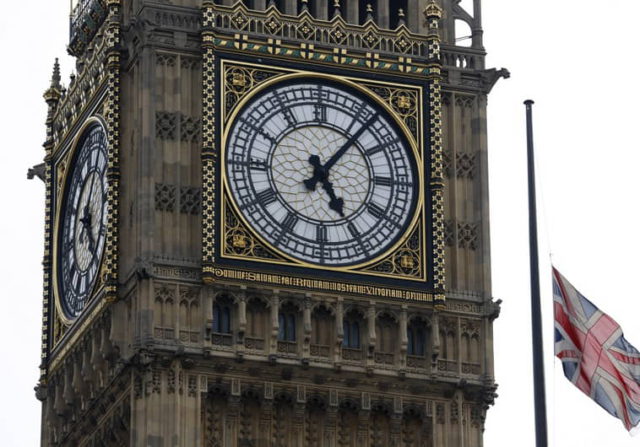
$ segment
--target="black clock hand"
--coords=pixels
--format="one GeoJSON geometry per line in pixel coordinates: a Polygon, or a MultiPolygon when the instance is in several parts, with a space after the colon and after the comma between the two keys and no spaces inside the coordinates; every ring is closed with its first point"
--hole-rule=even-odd
{"type": "Polygon", "coordinates": [[[332,183],[325,177],[322,181],[322,186],[329,196],[330,199],[329,204],[329,208],[339,213],[341,217],[344,217],[343,208],[344,202],[342,198],[337,198],[333,189],[332,183]]]}
{"type": "Polygon", "coordinates": [[[309,158],[309,163],[314,167],[314,175],[309,179],[304,180],[304,184],[308,190],[314,191],[316,184],[324,179],[328,178],[329,171],[335,164],[363,133],[378,118],[378,114],[374,114],[355,134],[351,136],[343,146],[323,165],[320,164],[320,158],[316,155],[311,155],[309,158]]]}
{"type": "Polygon", "coordinates": [[[86,203],[83,208],[84,216],[79,220],[83,225],[81,236],[81,242],[84,242],[84,234],[87,233],[89,240],[89,250],[93,253],[94,242],[92,232],[91,224],[92,216],[90,207],[90,203],[93,193],[95,182],[96,175],[91,175],[91,183],[89,187],[86,203]]]}
{"type": "Polygon", "coordinates": [[[328,176],[329,171],[335,164],[344,154],[356,141],[362,134],[366,130],[373,124],[378,117],[378,115],[374,114],[341,148],[324,164],[324,169],[328,176]]]}
{"type": "Polygon", "coordinates": [[[83,226],[82,225],[81,233],[80,238],[81,236],[81,242],[84,242],[84,237],[87,233],[89,240],[89,248],[92,253],[94,244],[93,237],[91,230],[91,216],[88,203],[84,208],[84,216],[80,220],[83,226]]]}

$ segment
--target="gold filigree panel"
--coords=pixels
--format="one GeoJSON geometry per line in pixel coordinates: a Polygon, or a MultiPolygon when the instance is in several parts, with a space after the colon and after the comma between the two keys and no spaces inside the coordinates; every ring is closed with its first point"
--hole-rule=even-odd
{"type": "Polygon", "coordinates": [[[423,250],[424,239],[422,219],[420,219],[410,233],[410,235],[395,251],[382,260],[369,267],[361,269],[363,271],[381,273],[395,277],[401,277],[411,279],[419,279],[423,278],[426,270],[424,248],[423,250]]]}
{"type": "Polygon", "coordinates": [[[224,88],[225,110],[225,120],[232,112],[234,108],[242,99],[246,94],[265,81],[282,73],[277,71],[260,68],[254,68],[242,66],[225,64],[224,69],[224,88]]]}
{"type": "Polygon", "coordinates": [[[409,88],[389,87],[382,85],[364,83],[363,85],[375,94],[391,107],[396,114],[405,124],[418,143],[421,140],[419,131],[420,113],[420,90],[413,88],[409,88]]]}
{"type": "Polygon", "coordinates": [[[222,243],[222,251],[223,255],[234,258],[257,260],[273,260],[287,262],[284,258],[278,256],[257,239],[252,232],[237,215],[230,203],[228,198],[225,195],[224,202],[224,237],[222,243]]]}

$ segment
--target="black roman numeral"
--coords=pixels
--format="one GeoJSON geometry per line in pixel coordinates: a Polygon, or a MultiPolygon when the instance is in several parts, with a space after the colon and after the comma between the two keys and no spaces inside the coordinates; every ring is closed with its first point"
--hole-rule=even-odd
{"type": "Polygon", "coordinates": [[[326,122],[327,120],[327,110],[326,106],[318,104],[317,104],[313,106],[315,107],[313,112],[315,121],[322,122],[326,122]]]}
{"type": "Polygon", "coordinates": [[[267,169],[267,165],[265,160],[257,159],[252,157],[249,163],[249,167],[251,170],[266,171],[267,169]]]}
{"type": "Polygon", "coordinates": [[[385,213],[384,209],[375,203],[371,202],[367,204],[367,209],[370,214],[379,219],[383,217],[385,213]]]}
{"type": "Polygon", "coordinates": [[[257,200],[262,206],[266,206],[276,201],[276,192],[271,189],[266,189],[257,194],[257,200]]]}
{"type": "Polygon", "coordinates": [[[373,155],[385,149],[386,145],[378,145],[364,151],[367,156],[369,156],[373,155]]]}
{"type": "Polygon", "coordinates": [[[328,242],[328,236],[327,227],[320,225],[316,227],[316,238],[317,242],[321,243],[325,243],[328,242]]]}
{"type": "Polygon", "coordinates": [[[284,220],[283,219],[282,226],[283,232],[291,232],[295,226],[298,220],[298,218],[295,214],[291,213],[288,213],[284,220]]]}
{"type": "Polygon", "coordinates": [[[392,182],[391,178],[387,177],[375,176],[374,179],[374,183],[375,185],[391,187],[392,183],[392,182]]]}
{"type": "Polygon", "coordinates": [[[261,127],[260,129],[256,129],[259,134],[264,138],[269,141],[273,144],[276,144],[276,139],[263,129],[261,127]]]}
{"type": "Polygon", "coordinates": [[[357,228],[353,223],[354,222],[349,222],[347,226],[347,228],[353,237],[358,237],[360,236],[360,232],[357,228]]]}

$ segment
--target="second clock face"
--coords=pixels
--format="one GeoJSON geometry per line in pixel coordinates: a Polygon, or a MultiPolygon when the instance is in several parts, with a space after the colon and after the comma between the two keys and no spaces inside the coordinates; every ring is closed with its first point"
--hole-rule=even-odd
{"type": "Polygon", "coordinates": [[[87,128],[80,142],[67,183],[66,193],[62,207],[61,228],[59,237],[58,262],[58,278],[59,290],[62,306],[67,318],[73,319],[79,316],[91,294],[97,277],[104,249],[107,212],[107,203],[106,199],[107,185],[106,171],[107,167],[107,146],[105,129],[97,123],[87,128]]]}
{"type": "Polygon", "coordinates": [[[405,232],[414,215],[419,192],[415,157],[404,135],[388,112],[367,95],[352,87],[320,79],[316,81],[302,80],[277,84],[258,94],[244,106],[236,116],[229,133],[225,155],[227,182],[237,209],[253,229],[274,248],[300,261],[327,266],[348,266],[367,262],[388,251],[405,232]]]}

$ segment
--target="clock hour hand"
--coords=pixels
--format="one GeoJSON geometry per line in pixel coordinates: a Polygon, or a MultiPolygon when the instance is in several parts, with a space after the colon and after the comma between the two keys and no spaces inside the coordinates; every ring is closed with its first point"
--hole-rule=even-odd
{"type": "Polygon", "coordinates": [[[344,202],[342,198],[336,197],[332,184],[328,179],[326,170],[322,165],[318,156],[316,155],[312,155],[308,158],[310,163],[314,168],[314,174],[312,178],[304,180],[304,183],[308,190],[314,191],[317,182],[321,182],[323,188],[330,197],[329,208],[334,210],[344,217],[343,208],[344,202]]]}
{"type": "Polygon", "coordinates": [[[314,169],[313,172],[313,176],[309,179],[304,180],[303,182],[308,190],[315,191],[315,188],[318,181],[321,181],[327,177],[326,171],[320,162],[320,159],[318,155],[311,155],[308,160],[314,169]]]}
{"type": "Polygon", "coordinates": [[[93,252],[94,242],[91,227],[91,215],[88,203],[84,208],[84,216],[80,220],[83,226],[81,236],[87,235],[89,240],[89,248],[90,252],[93,252]]]}
{"type": "Polygon", "coordinates": [[[330,199],[329,204],[329,208],[339,213],[341,217],[344,217],[343,207],[344,205],[344,199],[336,197],[333,187],[332,183],[325,178],[322,181],[322,186],[329,196],[330,199]]]}

